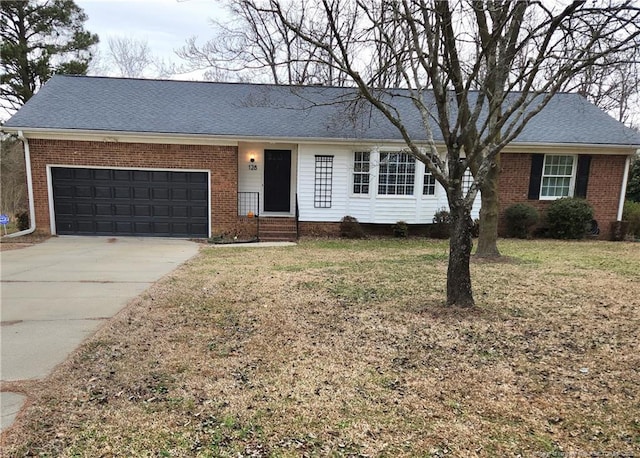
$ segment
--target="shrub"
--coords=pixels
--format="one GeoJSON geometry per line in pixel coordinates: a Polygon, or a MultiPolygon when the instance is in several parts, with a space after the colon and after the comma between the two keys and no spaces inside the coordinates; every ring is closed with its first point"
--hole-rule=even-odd
{"type": "Polygon", "coordinates": [[[628,221],[629,223],[629,229],[628,233],[636,238],[640,238],[640,202],[635,202],[628,200],[624,202],[623,215],[623,220],[628,221]]]}
{"type": "Polygon", "coordinates": [[[18,230],[21,231],[29,229],[30,224],[29,223],[29,213],[26,211],[21,211],[16,214],[16,222],[18,230]]]}
{"type": "Polygon", "coordinates": [[[521,239],[530,238],[533,226],[539,222],[539,212],[533,207],[523,203],[519,203],[508,207],[505,211],[505,216],[507,224],[507,236],[521,239]]]}
{"type": "Polygon", "coordinates": [[[346,216],[341,219],[340,225],[340,233],[342,237],[353,239],[357,239],[366,238],[364,231],[356,218],[351,216],[346,216]]]}
{"type": "Polygon", "coordinates": [[[552,202],[547,211],[547,219],[550,237],[562,239],[582,239],[586,234],[586,230],[591,227],[591,222],[593,218],[593,210],[590,204],[586,200],[578,198],[562,198],[552,202]]]}
{"type": "Polygon", "coordinates": [[[451,221],[450,212],[443,208],[437,211],[434,215],[433,220],[433,224],[430,230],[430,236],[434,238],[443,239],[449,238],[451,232],[450,225],[451,221]]]}
{"type": "Polygon", "coordinates": [[[434,213],[433,222],[435,224],[450,224],[451,222],[450,212],[443,208],[434,213]]]}
{"type": "Polygon", "coordinates": [[[408,233],[409,231],[407,223],[403,221],[399,221],[393,225],[393,233],[395,237],[404,238],[408,237],[408,233]]]}

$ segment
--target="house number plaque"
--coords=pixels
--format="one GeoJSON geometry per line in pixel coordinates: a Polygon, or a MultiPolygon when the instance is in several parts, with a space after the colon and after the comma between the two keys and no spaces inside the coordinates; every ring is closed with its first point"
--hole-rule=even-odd
{"type": "Polygon", "coordinates": [[[257,164],[250,164],[248,165],[249,169],[250,170],[254,171],[258,170],[258,168],[257,164]]]}

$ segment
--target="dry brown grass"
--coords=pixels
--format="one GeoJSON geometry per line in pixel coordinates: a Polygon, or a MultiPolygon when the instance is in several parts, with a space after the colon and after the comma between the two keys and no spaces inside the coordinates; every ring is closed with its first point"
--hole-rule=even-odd
{"type": "Polygon", "coordinates": [[[31,404],[2,442],[6,456],[40,455],[45,456],[497,456],[630,456],[640,453],[640,285],[640,244],[599,242],[503,241],[500,246],[511,262],[474,262],[472,267],[477,309],[453,311],[442,306],[447,251],[445,243],[430,241],[305,241],[295,248],[237,249],[203,248],[201,254],[146,292],[87,342],[48,379],[30,390],[31,404]]]}

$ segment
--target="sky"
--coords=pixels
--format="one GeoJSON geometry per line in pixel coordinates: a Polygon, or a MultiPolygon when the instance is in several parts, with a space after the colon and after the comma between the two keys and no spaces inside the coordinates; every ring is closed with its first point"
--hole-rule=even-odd
{"type": "Polygon", "coordinates": [[[210,19],[214,18],[219,19],[225,13],[219,2],[212,0],[75,0],[76,4],[89,16],[84,28],[100,37],[99,49],[101,54],[105,54],[109,37],[131,37],[147,41],[152,54],[160,58],[180,63],[179,58],[175,55],[174,50],[184,45],[186,40],[192,36],[197,36],[202,43],[213,35],[210,19]]]}

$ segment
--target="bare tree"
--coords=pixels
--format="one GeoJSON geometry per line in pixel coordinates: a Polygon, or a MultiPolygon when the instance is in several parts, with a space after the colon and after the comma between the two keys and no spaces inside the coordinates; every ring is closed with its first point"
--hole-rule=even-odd
{"type": "Polygon", "coordinates": [[[497,185],[499,153],[520,134],[527,124],[572,77],[584,69],[598,64],[608,55],[636,48],[640,34],[640,10],[630,1],[593,2],[577,1],[568,3],[461,0],[454,2],[430,0],[321,0],[308,13],[316,20],[300,23],[279,0],[268,0],[255,8],[267,16],[276,14],[286,29],[328,56],[327,63],[351,78],[362,97],[383,114],[399,131],[412,155],[421,160],[446,191],[452,222],[447,280],[447,304],[466,307],[474,305],[469,265],[471,250],[471,208],[477,192],[481,190],[485,227],[480,230],[493,236],[497,225],[497,185]],[[363,69],[352,52],[354,43],[385,55],[378,60],[400,71],[406,91],[389,91],[378,88],[380,68],[363,69]],[[410,133],[403,113],[393,103],[400,98],[408,100],[422,120],[425,137],[419,138],[410,133]],[[472,170],[474,180],[467,192],[463,192],[462,179],[466,169],[472,170]],[[314,27],[316,23],[329,25],[329,32],[323,27],[314,27]],[[436,141],[436,128],[443,141],[436,141]],[[344,30],[352,30],[348,38],[344,30]]]}
{"type": "Polygon", "coordinates": [[[0,186],[1,190],[0,195],[0,209],[3,213],[14,215],[20,211],[27,209],[27,200],[26,177],[25,161],[23,151],[23,144],[16,137],[7,135],[2,135],[0,139],[0,186]]]}
{"type": "MultiPolygon", "coordinates": [[[[228,22],[213,20],[212,24],[216,33],[214,37],[200,45],[195,37],[189,38],[184,46],[176,51],[177,55],[186,62],[188,70],[205,70],[205,78],[212,80],[232,80],[262,82],[271,82],[277,84],[311,84],[342,85],[346,83],[345,75],[332,65],[330,55],[297,36],[281,22],[275,13],[258,8],[254,0],[230,0],[226,2],[231,18],[228,22]]],[[[317,21],[318,17],[308,14],[310,10],[307,0],[290,2],[284,7],[288,18],[298,27],[317,21]]],[[[314,28],[323,28],[327,39],[331,39],[327,23],[321,24],[316,22],[314,28]]],[[[344,30],[344,43],[348,42],[351,30],[344,30]]]]}
{"type": "Polygon", "coordinates": [[[161,59],[154,55],[146,39],[137,38],[132,36],[112,36],[107,39],[108,47],[105,52],[95,51],[91,65],[88,73],[95,75],[104,75],[131,78],[166,78],[183,71],[174,64],[161,59]]]}
{"type": "Polygon", "coordinates": [[[619,53],[606,56],[600,64],[585,68],[567,83],[566,90],[579,93],[586,97],[593,103],[609,113],[621,122],[633,127],[632,111],[640,106],[640,46],[623,53],[619,53]]]}

